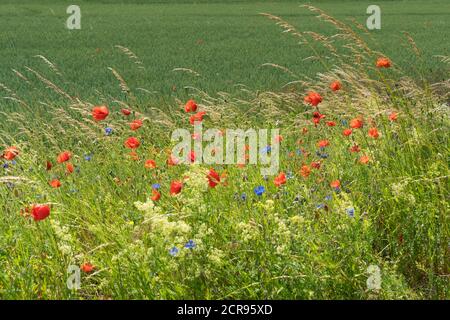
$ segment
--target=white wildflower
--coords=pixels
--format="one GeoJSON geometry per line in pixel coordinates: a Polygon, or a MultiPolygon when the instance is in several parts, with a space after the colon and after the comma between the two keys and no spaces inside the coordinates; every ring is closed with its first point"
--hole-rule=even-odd
{"type": "Polygon", "coordinates": [[[225,256],[224,252],[223,251],[219,249],[213,248],[209,254],[208,253],[208,258],[211,262],[214,265],[219,266],[223,265],[224,261],[223,260],[225,256]]]}

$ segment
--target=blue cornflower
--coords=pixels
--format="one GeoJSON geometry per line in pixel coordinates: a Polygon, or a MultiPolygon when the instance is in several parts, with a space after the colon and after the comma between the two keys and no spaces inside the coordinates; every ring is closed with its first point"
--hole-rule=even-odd
{"type": "Polygon", "coordinates": [[[261,196],[265,191],[265,190],[264,186],[258,186],[254,188],[254,193],[259,196],[261,196]]]}
{"type": "Polygon", "coordinates": [[[271,146],[269,145],[265,147],[259,152],[264,153],[270,153],[271,151],[271,146]]]}
{"type": "Polygon", "coordinates": [[[111,135],[113,131],[113,129],[109,127],[106,127],[105,130],[105,134],[107,135],[111,135]]]}
{"type": "Polygon", "coordinates": [[[316,207],[316,209],[321,209],[325,207],[325,205],[323,204],[318,204],[316,207]]]}
{"type": "Polygon", "coordinates": [[[152,184],[152,189],[160,189],[161,185],[160,187],[160,184],[156,183],[154,184],[152,184]]]}
{"type": "Polygon", "coordinates": [[[332,200],[332,196],[331,195],[327,195],[325,198],[326,201],[328,201],[332,200]]]}
{"type": "Polygon", "coordinates": [[[17,164],[16,160],[12,160],[11,163],[12,165],[16,165],[17,164]]]}
{"type": "Polygon", "coordinates": [[[286,178],[288,179],[292,179],[294,176],[293,172],[292,171],[288,171],[286,174],[286,178]]]}
{"type": "Polygon", "coordinates": [[[316,155],[317,155],[321,158],[328,158],[329,154],[328,156],[328,153],[322,153],[318,151],[317,150],[316,155]]]}
{"type": "Polygon", "coordinates": [[[242,195],[240,197],[242,201],[246,201],[247,197],[246,193],[242,193],[242,195]]]}
{"type": "Polygon", "coordinates": [[[189,240],[185,245],[184,247],[188,249],[193,249],[196,245],[196,244],[193,240],[189,240]]]}
{"type": "Polygon", "coordinates": [[[92,155],[88,154],[86,155],[84,155],[84,159],[87,161],[91,161],[92,159],[92,155]]]}
{"type": "Polygon", "coordinates": [[[5,169],[9,168],[9,164],[7,163],[5,163],[1,166],[5,169]]]}
{"type": "Polygon", "coordinates": [[[172,256],[176,256],[178,254],[179,250],[175,245],[174,247],[173,247],[169,250],[169,254],[172,256]]]}
{"type": "Polygon", "coordinates": [[[346,121],[348,120],[341,120],[341,124],[344,126],[346,126],[348,122],[346,121]]]}
{"type": "Polygon", "coordinates": [[[348,215],[348,216],[353,218],[354,217],[354,213],[355,211],[353,207],[349,208],[347,208],[346,211],[348,215]]]}

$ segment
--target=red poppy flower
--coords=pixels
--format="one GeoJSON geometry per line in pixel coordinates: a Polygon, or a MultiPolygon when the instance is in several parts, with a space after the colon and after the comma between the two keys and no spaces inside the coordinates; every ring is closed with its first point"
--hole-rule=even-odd
{"type": "Polygon", "coordinates": [[[57,162],[59,163],[63,163],[70,160],[71,156],[72,156],[70,152],[69,151],[65,151],[61,153],[57,156],[57,162]]]}
{"type": "Polygon", "coordinates": [[[358,145],[354,145],[350,148],[350,152],[352,152],[356,153],[360,152],[361,149],[360,148],[358,145]]]}
{"type": "MultiPolygon", "coordinates": [[[[302,129],[302,133],[304,134],[308,133],[308,129],[305,127],[303,128],[302,129]]],[[[319,120],[320,122],[320,119],[319,120]]]]}
{"type": "Polygon", "coordinates": [[[284,172],[281,172],[274,180],[275,185],[278,187],[282,186],[281,185],[286,183],[286,176],[284,172]]]}
{"type": "Polygon", "coordinates": [[[46,161],[46,169],[47,171],[51,170],[53,165],[52,164],[50,161],[46,161]]]}
{"type": "Polygon", "coordinates": [[[334,91],[336,91],[340,90],[342,86],[340,82],[339,81],[335,81],[330,84],[330,88],[334,91]]]}
{"type": "Polygon", "coordinates": [[[343,135],[346,136],[350,136],[352,133],[352,129],[346,129],[344,130],[343,131],[343,135]]]}
{"type": "Polygon", "coordinates": [[[131,130],[135,131],[136,130],[140,128],[143,124],[142,120],[135,120],[129,124],[131,130]]]}
{"type": "Polygon", "coordinates": [[[194,151],[190,151],[189,155],[188,156],[188,161],[191,161],[189,162],[194,163],[196,158],[196,155],[194,151]]]}
{"type": "MultiPolygon", "coordinates": [[[[326,117],[325,116],[325,115],[318,113],[320,112],[315,111],[314,113],[313,111],[313,123],[314,123],[316,127],[318,123],[319,124],[321,119],[326,117]]],[[[304,130],[306,129],[306,132],[305,131],[302,133],[306,133],[308,131],[307,130],[305,127],[304,130]]]]}
{"type": "Polygon", "coordinates": [[[311,168],[309,166],[305,165],[303,165],[300,170],[301,177],[302,176],[306,178],[310,175],[311,171],[311,168]]]}
{"type": "Polygon", "coordinates": [[[151,200],[154,201],[158,201],[160,199],[161,195],[159,191],[155,189],[152,189],[152,195],[151,200]]]}
{"type": "Polygon", "coordinates": [[[276,143],[279,143],[283,141],[283,139],[282,135],[276,135],[274,139],[276,143]]]}
{"type": "Polygon", "coordinates": [[[132,113],[131,112],[129,109],[122,109],[121,112],[123,115],[128,116],[132,113]]]}
{"type": "Polygon", "coordinates": [[[374,128],[370,128],[368,132],[368,135],[373,138],[376,139],[379,137],[379,133],[377,129],[378,128],[372,127],[374,128]]]}
{"type": "Polygon", "coordinates": [[[174,166],[178,164],[179,162],[179,161],[174,155],[170,155],[168,158],[167,162],[168,166],[174,166]]]}
{"type": "Polygon", "coordinates": [[[307,96],[304,98],[304,102],[313,106],[317,106],[318,104],[322,102],[322,97],[316,92],[309,92],[307,96]]]}
{"type": "Polygon", "coordinates": [[[322,140],[318,142],[317,145],[318,147],[323,148],[329,145],[330,144],[328,140],[322,140]]]}
{"type": "Polygon", "coordinates": [[[185,105],[185,111],[188,112],[194,112],[196,111],[198,106],[197,105],[195,101],[193,100],[188,100],[186,104],[185,105]]]}
{"type": "Polygon", "coordinates": [[[331,182],[330,185],[331,187],[336,189],[340,188],[340,184],[341,185],[339,180],[335,180],[331,182]]]}
{"type": "Polygon", "coordinates": [[[326,124],[327,126],[332,127],[336,126],[336,122],[332,121],[327,121],[326,124]]]}
{"type": "Polygon", "coordinates": [[[130,149],[136,149],[140,146],[140,142],[137,138],[133,137],[130,137],[125,141],[124,146],[130,149]]]}
{"type": "Polygon", "coordinates": [[[396,121],[398,117],[398,113],[394,112],[392,112],[389,116],[389,120],[392,121],[396,121]]]}
{"type": "Polygon", "coordinates": [[[322,164],[318,161],[314,162],[311,163],[311,167],[316,169],[320,169],[321,165],[322,164]]]}
{"type": "Polygon", "coordinates": [[[210,187],[213,188],[219,183],[220,183],[220,177],[218,173],[213,169],[210,169],[209,173],[207,174],[208,182],[210,187]]]}
{"type": "Polygon", "coordinates": [[[379,68],[387,68],[391,67],[391,61],[387,58],[383,57],[381,57],[377,59],[376,66],[379,68]]]}
{"type": "Polygon", "coordinates": [[[173,181],[171,184],[170,189],[170,193],[172,196],[180,193],[183,186],[182,182],[178,181],[173,181]]]}
{"type": "Polygon", "coordinates": [[[205,111],[201,111],[195,114],[190,117],[190,122],[193,126],[195,123],[195,122],[199,122],[203,121],[203,117],[207,114],[206,113],[205,111]]]}
{"type": "Polygon", "coordinates": [[[97,106],[92,109],[92,115],[95,120],[98,121],[104,120],[109,115],[109,111],[107,107],[105,106],[97,106]]]}
{"type": "Polygon", "coordinates": [[[61,182],[57,179],[55,179],[51,181],[50,182],[51,187],[55,188],[59,188],[61,186],[61,182]]]}
{"type": "Polygon", "coordinates": [[[85,273],[91,273],[93,270],[94,272],[95,266],[88,262],[87,263],[83,263],[80,267],[81,270],[85,273]]]}
{"type": "Polygon", "coordinates": [[[362,164],[366,164],[370,161],[370,157],[366,155],[364,155],[359,158],[359,162],[362,164]]]}
{"type": "Polygon", "coordinates": [[[48,205],[36,204],[37,205],[33,205],[31,209],[31,214],[34,220],[37,221],[43,220],[49,216],[50,214],[50,208],[48,205]]]}
{"type": "Polygon", "coordinates": [[[68,163],[67,162],[66,167],[68,173],[73,173],[74,169],[74,167],[72,163],[68,163]]]}
{"type": "Polygon", "coordinates": [[[363,125],[363,121],[359,118],[355,118],[350,121],[350,127],[354,129],[357,129],[362,127],[363,125]]]}
{"type": "Polygon", "coordinates": [[[144,167],[148,169],[152,169],[156,168],[156,162],[153,160],[146,160],[144,166],[144,167]]]}
{"type": "Polygon", "coordinates": [[[7,148],[6,148],[3,153],[2,157],[6,160],[10,161],[14,159],[19,153],[18,149],[16,147],[12,146],[7,148]]]}

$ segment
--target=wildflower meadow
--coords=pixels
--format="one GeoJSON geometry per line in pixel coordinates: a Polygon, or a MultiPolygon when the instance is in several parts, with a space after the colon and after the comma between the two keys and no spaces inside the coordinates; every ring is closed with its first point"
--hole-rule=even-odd
{"type": "MultiPolygon", "coordinates": [[[[251,12],[251,21],[260,21],[267,33],[251,28],[241,30],[257,38],[262,47],[251,53],[229,50],[226,39],[217,38],[212,46],[224,60],[221,69],[202,73],[187,62],[213,66],[209,59],[195,60],[204,43],[194,37],[192,47],[178,47],[177,38],[163,38],[170,46],[158,57],[146,60],[132,44],[147,38],[120,34],[103,48],[94,43],[78,57],[69,53],[83,37],[93,37],[96,29],[92,17],[102,20],[100,7],[130,16],[135,11],[100,0],[97,5],[80,2],[81,21],[77,30],[76,11],[64,10],[70,4],[50,7],[19,1],[23,4],[0,3],[0,12],[19,12],[9,19],[20,19],[20,12],[35,9],[36,21],[47,15],[64,17],[58,23],[71,42],[61,44],[54,51],[35,45],[20,49],[22,63],[1,71],[0,89],[0,299],[444,299],[450,298],[449,273],[449,64],[448,47],[430,46],[423,50],[407,30],[383,30],[367,30],[367,4],[362,5],[361,20],[348,16],[334,17],[331,2],[272,1],[266,6],[252,1],[242,4],[242,12],[251,12]],[[248,84],[225,82],[239,71],[246,56],[277,59],[265,48],[290,59],[286,62],[270,60],[253,68],[242,66],[248,84]],[[299,29],[291,12],[315,22],[299,29]],[[171,61],[172,51],[185,59],[181,65],[171,61]],[[64,23],[75,14],[71,30],[64,23]],[[255,72],[255,88],[248,72],[255,72]],[[262,68],[273,77],[261,76],[262,68]],[[61,7],[62,13],[48,13],[61,7]],[[67,75],[66,67],[77,71],[67,75]],[[182,82],[174,85],[172,76],[182,82]],[[101,64],[100,73],[92,73],[101,64]]],[[[169,2],[153,8],[168,16],[173,5],[174,24],[185,7],[196,20],[177,32],[179,37],[195,28],[218,30],[230,19],[205,5],[169,2]]],[[[429,33],[430,41],[446,42],[450,11],[438,0],[429,12],[443,12],[447,33],[429,33]]],[[[6,27],[1,37],[11,39],[6,50],[13,50],[16,37],[8,38],[6,27]]],[[[158,29],[158,24],[141,22],[139,28],[158,29]]],[[[2,55],[2,64],[11,65],[10,55],[2,55]]],[[[217,0],[211,8],[231,8],[217,0]]],[[[423,7],[416,1],[411,1],[412,10],[423,7]]],[[[244,15],[232,18],[245,25],[244,15]]],[[[109,20],[111,30],[120,22],[109,20]]],[[[384,2],[379,0],[382,20],[384,2]]],[[[20,30],[17,39],[26,35],[20,30]]]]}

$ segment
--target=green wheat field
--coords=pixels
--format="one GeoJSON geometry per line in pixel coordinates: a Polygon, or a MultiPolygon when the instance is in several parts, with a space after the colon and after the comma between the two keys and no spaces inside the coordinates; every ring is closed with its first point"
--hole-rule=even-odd
{"type": "MultiPolygon", "coordinates": [[[[369,30],[366,26],[368,1],[225,1],[138,1],[1,0],[0,11],[0,299],[450,299],[449,176],[450,3],[446,0],[376,1],[381,10],[381,30],[369,30]],[[247,139],[241,149],[247,160],[242,164],[200,163],[201,155],[191,152],[183,159],[173,153],[172,132],[186,128],[195,142],[194,122],[221,134],[230,129],[280,129],[261,149],[247,139]],[[273,175],[261,175],[262,164],[251,164],[249,154],[257,147],[257,154],[275,158],[279,143],[279,167],[273,175]],[[67,29],[68,5],[77,4],[81,11],[81,30],[67,29]]],[[[214,156],[224,150],[221,146],[213,149],[214,156]]]]}

